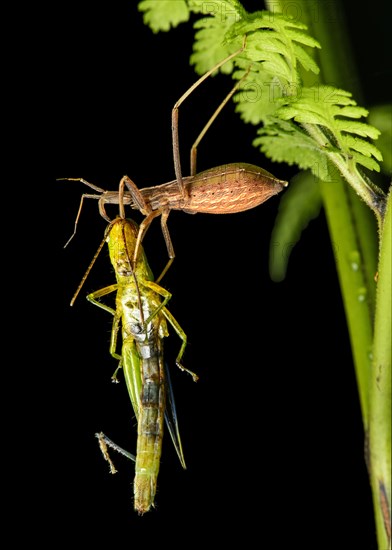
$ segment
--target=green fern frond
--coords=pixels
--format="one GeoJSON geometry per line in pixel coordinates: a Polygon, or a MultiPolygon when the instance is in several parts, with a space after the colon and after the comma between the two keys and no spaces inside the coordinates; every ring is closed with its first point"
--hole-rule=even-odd
{"type": "Polygon", "coordinates": [[[253,141],[253,145],[259,147],[264,154],[276,162],[284,162],[290,165],[296,164],[300,168],[304,170],[309,169],[313,172],[314,176],[325,181],[331,180],[333,172],[325,152],[317,144],[314,139],[303,130],[293,123],[271,118],[272,123],[263,127],[258,130],[259,137],[253,141]]]}
{"type": "Polygon", "coordinates": [[[352,105],[348,106],[340,107],[340,109],[337,115],[353,118],[361,118],[362,116],[367,117],[368,113],[367,109],[361,107],[356,105],[352,105]]]}
{"type": "Polygon", "coordinates": [[[392,172],[392,104],[386,104],[384,105],[379,105],[371,107],[369,111],[369,123],[374,126],[382,132],[378,140],[377,145],[383,156],[383,161],[381,165],[381,169],[384,174],[391,176],[392,172]]]}
{"type": "Polygon", "coordinates": [[[319,74],[319,68],[313,58],[301,47],[297,44],[293,44],[294,53],[299,62],[302,66],[305,71],[309,71],[315,74],[319,74]]]}
{"type": "Polygon", "coordinates": [[[360,138],[352,136],[348,134],[344,138],[346,144],[350,149],[355,150],[359,152],[368,157],[374,156],[377,160],[382,161],[382,155],[380,151],[372,144],[360,138]]]}
{"type": "Polygon", "coordinates": [[[350,121],[338,119],[335,119],[335,128],[341,132],[343,131],[353,133],[359,135],[363,137],[368,137],[372,139],[377,139],[380,133],[377,129],[365,123],[354,121],[350,121]]]}
{"type": "Polygon", "coordinates": [[[335,150],[369,169],[379,171],[378,161],[382,160],[381,152],[371,143],[364,140],[359,140],[358,136],[374,139],[380,134],[379,130],[368,124],[353,119],[368,115],[367,109],[357,106],[350,93],[330,86],[320,86],[315,87],[302,88],[297,98],[288,96],[280,101],[286,104],[276,111],[276,115],[285,121],[292,120],[304,125],[316,125],[324,127],[323,132],[326,138],[325,146],[331,151],[335,150]],[[331,134],[333,139],[328,138],[331,134]]]}
{"type": "Polygon", "coordinates": [[[256,125],[266,122],[268,117],[273,115],[279,106],[276,100],[281,98],[283,94],[283,90],[280,81],[277,77],[271,77],[270,73],[265,70],[265,65],[257,63],[248,66],[248,61],[244,60],[236,60],[236,65],[244,68],[236,71],[232,74],[234,79],[239,80],[249,73],[247,78],[238,91],[234,96],[233,100],[237,104],[236,110],[244,121],[256,125]]]}
{"type": "MultiPolygon", "coordinates": [[[[194,13],[202,13],[205,17],[194,22],[194,28],[199,29],[195,34],[194,51],[190,58],[190,63],[195,66],[196,73],[202,75],[223,59],[238,49],[241,44],[241,38],[239,37],[230,44],[225,39],[227,32],[238,19],[246,16],[246,12],[238,0],[216,0],[208,4],[203,0],[189,0],[188,4],[190,10],[194,13]]],[[[223,74],[230,74],[234,66],[233,62],[228,62],[219,69],[223,74]]]]}
{"type": "Polygon", "coordinates": [[[307,29],[306,25],[300,24],[302,25],[294,25],[292,19],[288,19],[289,24],[285,26],[285,32],[290,39],[294,43],[299,43],[306,46],[313,48],[322,48],[319,42],[309,35],[303,32],[298,32],[298,28],[305,30],[307,29]]]}
{"type": "Polygon", "coordinates": [[[295,164],[304,170],[309,168],[321,179],[329,181],[333,165],[373,210],[379,220],[383,210],[376,205],[383,199],[382,192],[368,184],[358,170],[357,164],[378,172],[382,154],[368,139],[377,139],[380,131],[359,119],[368,115],[367,110],[357,105],[349,92],[326,85],[304,87],[302,81],[303,72],[318,74],[319,69],[311,51],[320,47],[320,43],[308,34],[306,25],[298,20],[277,13],[258,11],[252,14],[246,12],[238,0],[216,0],[210,3],[200,0],[161,0],[157,2],[145,0],[138,5],[154,31],[165,29],[187,19],[190,12],[204,16],[195,22],[196,35],[191,61],[197,73],[204,74],[223,59],[238,49],[246,36],[246,49],[219,69],[223,73],[233,73],[235,79],[246,78],[233,99],[237,104],[236,109],[245,121],[264,125],[254,143],[273,160],[295,164]]]}
{"type": "Polygon", "coordinates": [[[234,24],[226,36],[226,40],[230,41],[239,36],[247,36],[247,58],[254,61],[269,61],[271,65],[267,68],[273,73],[275,69],[273,63],[278,57],[269,55],[270,53],[279,54],[279,64],[275,67],[287,82],[293,82],[298,80],[297,70],[300,63],[304,69],[313,71],[317,74],[319,70],[316,64],[300,44],[310,47],[320,47],[319,43],[304,32],[298,32],[306,29],[306,25],[280,14],[275,14],[265,11],[250,15],[246,19],[234,24]],[[281,69],[282,58],[288,68],[288,72],[281,69]]]}
{"type": "Polygon", "coordinates": [[[191,11],[196,14],[200,13],[206,16],[207,15],[215,17],[223,18],[229,14],[234,14],[237,19],[240,17],[245,16],[245,11],[241,3],[237,0],[214,0],[214,2],[207,2],[204,0],[188,0],[188,6],[191,11]]]}
{"type": "Polygon", "coordinates": [[[175,27],[180,23],[188,21],[190,13],[186,0],[143,0],[138,5],[138,10],[144,12],[143,17],[144,23],[149,26],[154,33],[161,31],[166,31],[170,30],[170,27],[175,27]]]}
{"type": "Polygon", "coordinates": [[[258,11],[252,14],[242,14],[242,19],[234,24],[227,36],[227,40],[231,40],[239,36],[247,35],[261,29],[272,30],[276,31],[285,35],[291,32],[296,34],[293,39],[307,45],[320,47],[319,43],[314,39],[304,33],[297,32],[300,30],[306,30],[307,26],[296,19],[285,16],[279,13],[274,13],[265,10],[263,11],[258,11]]]}
{"type": "MultiPolygon", "coordinates": [[[[190,58],[190,63],[195,66],[195,71],[199,74],[203,74],[210,69],[220,61],[235,51],[240,45],[239,41],[235,44],[230,44],[224,43],[224,38],[228,29],[232,23],[232,19],[228,17],[227,19],[221,19],[213,17],[206,17],[195,22],[194,28],[199,30],[195,33],[194,52],[190,58]]],[[[232,72],[234,65],[232,61],[223,65],[219,70],[223,73],[228,74],[232,72]]]]}

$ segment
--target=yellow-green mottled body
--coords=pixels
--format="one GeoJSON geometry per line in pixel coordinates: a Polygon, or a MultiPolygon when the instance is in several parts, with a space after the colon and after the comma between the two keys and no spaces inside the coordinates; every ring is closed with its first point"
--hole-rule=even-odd
{"type": "MultiPolygon", "coordinates": [[[[138,422],[138,432],[134,487],[134,507],[141,514],[147,512],[154,504],[161,455],[166,392],[163,357],[163,337],[168,335],[166,319],[170,322],[184,342],[177,358],[177,365],[181,368],[180,360],[186,345],[186,336],[165,305],[172,295],[155,283],[143,250],[140,250],[136,266],[132,269],[132,257],[134,253],[138,231],[138,226],[130,220],[117,217],[107,228],[107,237],[110,259],[116,274],[117,283],[92,293],[87,298],[96,305],[110,312],[114,316],[110,347],[111,355],[120,361],[119,366],[123,368],[125,378],[132,405],[138,422]],[[100,302],[99,298],[116,291],[116,310],[100,302]],[[121,356],[117,352],[117,337],[121,324],[122,342],[121,356]]],[[[185,467],[179,434],[171,431],[171,435],[182,465],[185,467]]]]}
{"type": "MultiPolygon", "coordinates": [[[[147,512],[154,504],[162,445],[163,424],[166,419],[171,437],[182,466],[186,468],[176,418],[174,401],[171,393],[169,399],[172,417],[165,411],[166,401],[165,373],[163,355],[163,338],[168,335],[167,320],[172,326],[183,342],[175,362],[180,369],[189,372],[196,381],[198,376],[183,367],[180,362],[186,346],[187,339],[183,330],[165,306],[171,297],[170,293],[153,281],[153,276],[142,248],[138,255],[136,265],[132,267],[132,263],[139,229],[135,222],[118,216],[107,228],[107,237],[110,259],[116,274],[117,283],[94,292],[87,297],[89,301],[112,314],[113,320],[110,348],[111,355],[119,360],[119,367],[123,368],[128,391],[138,424],[138,433],[134,488],[134,507],[141,514],[147,512]],[[112,292],[116,292],[116,308],[114,309],[101,302],[100,298],[112,292]],[[117,353],[117,337],[121,326],[122,342],[121,355],[117,353]]],[[[108,460],[107,451],[103,450],[104,456],[108,460]]]]}
{"type": "Polygon", "coordinates": [[[116,274],[118,287],[116,299],[116,315],[121,316],[122,332],[122,366],[138,423],[138,433],[134,488],[135,509],[141,514],[149,510],[154,503],[161,454],[165,404],[165,387],[162,338],[168,334],[165,318],[156,312],[163,306],[158,294],[144,283],[151,282],[153,277],[144,254],[140,254],[133,277],[130,261],[136,241],[138,229],[131,221],[118,218],[109,233],[108,242],[110,258],[116,274]],[[138,295],[135,277],[140,287],[138,295]],[[147,322],[147,326],[143,326],[143,319],[147,322]]]}

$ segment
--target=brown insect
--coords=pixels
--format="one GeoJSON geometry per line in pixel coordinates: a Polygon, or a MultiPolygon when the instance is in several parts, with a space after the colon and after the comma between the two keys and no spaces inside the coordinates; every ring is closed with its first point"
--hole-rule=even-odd
{"type": "Polygon", "coordinates": [[[201,213],[224,214],[239,212],[254,208],[280,192],[288,185],[287,181],[280,180],[265,170],[257,166],[244,163],[234,163],[215,167],[196,174],[196,161],[197,147],[212,123],[246,77],[248,73],[238,82],[216,110],[196,140],[191,149],[191,175],[187,177],[182,176],[179,151],[178,128],[178,111],[181,104],[203,81],[222,65],[243,51],[245,47],[245,41],[242,47],[216,65],[187,90],[175,104],[172,111],[172,135],[174,163],[176,179],[170,182],[156,186],[140,189],[127,175],[122,178],[119,185],[119,191],[107,191],[81,178],[64,178],[69,180],[82,182],[100,194],[83,194],[75,222],[74,232],[66,244],[65,247],[75,234],[84,199],[89,198],[97,199],[100,213],[105,220],[110,221],[105,209],[105,204],[120,204],[120,215],[124,217],[124,205],[129,205],[134,209],[138,209],[145,217],[140,226],[133,260],[134,266],[144,236],[153,219],[161,215],[161,226],[170,259],[156,282],[161,280],[175,258],[174,250],[167,225],[167,220],[171,210],[181,210],[186,213],[201,213]]]}

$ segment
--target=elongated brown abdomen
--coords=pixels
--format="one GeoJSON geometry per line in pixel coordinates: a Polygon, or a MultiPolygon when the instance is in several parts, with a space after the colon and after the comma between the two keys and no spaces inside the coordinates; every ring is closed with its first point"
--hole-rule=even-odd
{"type": "Polygon", "coordinates": [[[176,180],[159,186],[141,189],[141,193],[150,204],[153,211],[165,207],[190,213],[201,213],[224,214],[239,212],[253,208],[263,203],[272,196],[278,194],[289,183],[276,178],[268,172],[257,166],[244,163],[234,163],[212,168],[183,179],[188,195],[185,199],[181,197],[176,180]]]}

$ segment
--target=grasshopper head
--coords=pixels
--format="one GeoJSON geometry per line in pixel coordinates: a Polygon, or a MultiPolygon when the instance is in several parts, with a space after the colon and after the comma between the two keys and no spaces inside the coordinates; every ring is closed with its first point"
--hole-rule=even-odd
{"type": "Polygon", "coordinates": [[[135,249],[138,230],[137,224],[128,219],[124,219],[117,217],[108,228],[107,240],[108,244],[110,259],[117,275],[124,276],[128,276],[132,274],[132,261],[135,249]]]}

